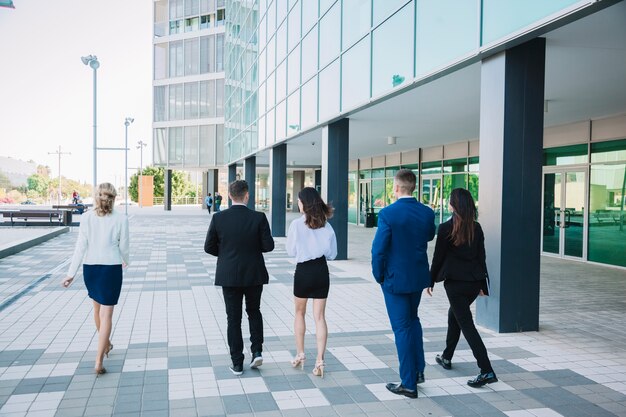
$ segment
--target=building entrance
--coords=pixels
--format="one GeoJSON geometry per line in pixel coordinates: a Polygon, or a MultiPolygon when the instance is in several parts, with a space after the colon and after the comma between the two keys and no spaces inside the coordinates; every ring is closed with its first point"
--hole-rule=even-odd
{"type": "Polygon", "coordinates": [[[359,208],[358,225],[365,225],[366,223],[367,213],[371,213],[373,209],[371,202],[371,181],[359,181],[359,208]]]}
{"type": "Polygon", "coordinates": [[[441,222],[442,210],[441,211],[442,191],[441,185],[442,183],[442,175],[425,175],[421,177],[421,193],[420,200],[423,204],[427,205],[433,209],[435,213],[435,226],[438,227],[441,222]]]}
{"type": "Polygon", "coordinates": [[[543,180],[543,208],[542,253],[565,258],[586,259],[587,253],[587,232],[588,228],[587,203],[588,199],[587,182],[588,171],[587,167],[575,168],[570,167],[566,168],[544,169],[543,180]]]}

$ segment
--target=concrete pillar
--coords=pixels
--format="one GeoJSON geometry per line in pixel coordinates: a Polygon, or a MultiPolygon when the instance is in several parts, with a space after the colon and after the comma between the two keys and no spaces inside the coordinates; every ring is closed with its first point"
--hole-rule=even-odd
{"type": "Polygon", "coordinates": [[[287,147],[286,143],[272,148],[270,158],[271,193],[270,214],[272,235],[276,237],[282,237],[286,236],[286,191],[287,147]]]}
{"type": "Polygon", "coordinates": [[[480,222],[484,230],[488,272],[490,276],[491,293],[490,297],[479,297],[477,305],[477,322],[499,332],[537,331],[539,327],[540,250],[542,169],[544,81],[545,73],[545,39],[537,38],[482,61],[481,72],[480,128],[480,222]]]}
{"type": "Polygon", "coordinates": [[[202,208],[205,209],[207,208],[203,198],[210,192],[214,199],[215,193],[218,189],[219,171],[218,169],[211,169],[202,173],[202,196],[200,196],[202,201],[202,208]]]}
{"type": "Polygon", "coordinates": [[[166,169],[164,173],[164,211],[171,211],[172,199],[172,169],[166,169]]]}
{"type": "MultiPolygon", "coordinates": [[[[236,177],[237,173],[237,168],[236,164],[232,164],[228,166],[228,183],[229,185],[237,179],[236,177]]],[[[232,201],[231,201],[229,196],[227,196],[228,206],[229,207],[233,206],[232,205],[232,201]]]]}
{"type": "Polygon", "coordinates": [[[244,164],[244,172],[245,180],[248,184],[249,188],[249,196],[248,207],[253,210],[255,209],[255,202],[256,180],[256,156],[252,156],[245,159],[244,164]]]}
{"type": "Polygon", "coordinates": [[[292,212],[298,213],[299,211],[297,201],[299,192],[304,188],[305,178],[305,171],[301,170],[294,170],[293,172],[292,203],[292,212]]]}
{"type": "Polygon", "coordinates": [[[337,239],[338,252],[337,260],[347,260],[348,234],[348,178],[349,156],[349,119],[345,118],[322,128],[322,175],[321,187],[323,200],[331,203],[335,210],[330,222],[335,232],[337,239]]]}

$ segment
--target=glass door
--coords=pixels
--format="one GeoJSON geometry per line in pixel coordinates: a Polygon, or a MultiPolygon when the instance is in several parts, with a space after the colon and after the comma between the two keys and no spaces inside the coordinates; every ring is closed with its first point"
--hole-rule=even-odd
{"type": "Polygon", "coordinates": [[[421,181],[421,202],[426,205],[432,208],[435,213],[435,225],[437,228],[441,221],[442,210],[441,209],[442,192],[441,187],[441,175],[436,175],[434,176],[422,176],[421,181]]]}
{"type": "Polygon", "coordinates": [[[371,181],[361,181],[359,184],[359,225],[366,225],[366,218],[368,211],[372,209],[371,198],[371,181]]]}
{"type": "Polygon", "coordinates": [[[543,208],[542,249],[544,253],[564,257],[582,259],[586,259],[586,250],[587,220],[586,209],[587,193],[586,184],[587,172],[586,168],[571,168],[545,171],[543,181],[543,208]]]}

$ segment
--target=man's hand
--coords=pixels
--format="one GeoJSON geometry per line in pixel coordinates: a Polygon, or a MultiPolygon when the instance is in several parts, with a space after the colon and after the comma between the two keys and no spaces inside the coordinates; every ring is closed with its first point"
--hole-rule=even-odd
{"type": "Polygon", "coordinates": [[[432,294],[434,289],[433,287],[430,287],[426,288],[426,291],[428,295],[432,297],[432,294]]]}
{"type": "Polygon", "coordinates": [[[62,283],[62,285],[64,288],[68,288],[70,286],[74,279],[73,277],[66,276],[62,283]]]}
{"type": "Polygon", "coordinates": [[[479,291],[479,296],[486,296],[486,295],[482,289],[479,291]]]}

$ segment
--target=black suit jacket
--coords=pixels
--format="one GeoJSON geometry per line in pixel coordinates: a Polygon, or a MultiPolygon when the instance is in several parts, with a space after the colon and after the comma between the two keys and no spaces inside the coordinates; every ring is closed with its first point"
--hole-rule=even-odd
{"type": "Polygon", "coordinates": [[[212,218],[205,242],[204,248],[205,252],[218,257],[215,279],[215,285],[226,287],[243,287],[267,284],[270,279],[264,261],[263,252],[271,252],[274,248],[274,242],[267,219],[264,213],[254,211],[242,205],[234,205],[229,209],[215,213],[212,218]]]}
{"type": "Polygon", "coordinates": [[[474,239],[470,244],[466,243],[458,247],[453,244],[450,238],[453,224],[451,219],[439,225],[434,255],[431,267],[431,287],[433,286],[437,277],[441,273],[446,280],[473,281],[477,281],[486,280],[483,290],[486,295],[488,290],[487,281],[487,272],[483,230],[478,222],[474,222],[474,239]]]}

